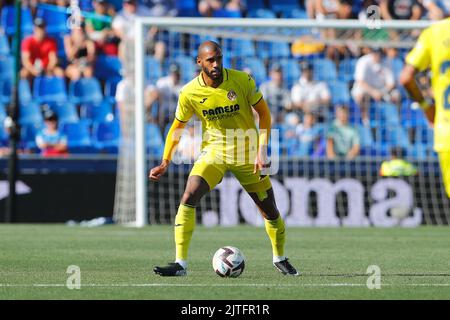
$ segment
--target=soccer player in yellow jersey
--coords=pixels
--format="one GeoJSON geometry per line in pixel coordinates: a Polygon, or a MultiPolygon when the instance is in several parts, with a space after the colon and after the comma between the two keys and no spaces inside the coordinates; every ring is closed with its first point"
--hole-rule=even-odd
{"type": "Polygon", "coordinates": [[[400,78],[401,84],[406,88],[412,99],[419,103],[430,123],[434,124],[434,149],[438,154],[444,183],[447,195],[450,197],[450,18],[437,22],[424,30],[420,36],[415,46],[406,57],[406,64],[402,71],[400,78]],[[430,68],[432,76],[431,83],[435,102],[425,99],[418,86],[415,79],[415,74],[430,68]]]}
{"type": "Polygon", "coordinates": [[[197,63],[201,68],[201,73],[182,88],[173,123],[167,135],[162,163],[151,170],[149,176],[151,180],[158,181],[168,168],[173,153],[180,138],[180,131],[194,114],[202,121],[203,134],[202,151],[191,171],[175,219],[175,234],[176,256],[175,262],[168,265],[154,268],[154,272],[162,276],[186,276],[188,249],[195,225],[196,213],[196,206],[202,197],[221,181],[226,171],[230,170],[255,202],[264,218],[266,230],[272,244],[273,264],[281,273],[289,275],[299,275],[284,254],[285,236],[285,226],[277,208],[269,176],[261,174],[261,170],[270,166],[267,155],[267,150],[271,121],[269,109],[254,81],[250,76],[241,71],[223,68],[221,47],[213,41],[207,41],[199,45],[197,63]],[[235,138],[239,141],[247,133],[255,133],[256,139],[246,139],[239,145],[244,149],[240,150],[235,138]],[[259,131],[256,129],[252,108],[259,114],[259,131]],[[242,157],[245,152],[248,156],[242,157]]]}

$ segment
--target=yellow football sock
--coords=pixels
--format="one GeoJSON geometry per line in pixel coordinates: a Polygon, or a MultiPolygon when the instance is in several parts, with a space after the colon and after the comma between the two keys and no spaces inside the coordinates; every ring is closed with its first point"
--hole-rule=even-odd
{"type": "Polygon", "coordinates": [[[283,220],[280,215],[277,219],[273,220],[269,220],[265,219],[265,225],[266,231],[270,239],[272,246],[273,256],[284,257],[285,233],[285,225],[283,220]]]}
{"type": "Polygon", "coordinates": [[[196,215],[196,208],[188,205],[180,204],[177,214],[175,218],[175,233],[176,255],[176,260],[186,260],[187,258],[189,245],[195,225],[196,215]]]}

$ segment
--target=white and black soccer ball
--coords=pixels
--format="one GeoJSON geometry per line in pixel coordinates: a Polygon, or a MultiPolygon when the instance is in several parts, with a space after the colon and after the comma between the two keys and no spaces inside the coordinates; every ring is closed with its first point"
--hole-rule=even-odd
{"type": "Polygon", "coordinates": [[[230,246],[226,246],[217,250],[213,258],[212,262],[214,271],[221,277],[237,277],[241,275],[244,270],[245,266],[245,258],[241,251],[238,248],[230,246]]]}

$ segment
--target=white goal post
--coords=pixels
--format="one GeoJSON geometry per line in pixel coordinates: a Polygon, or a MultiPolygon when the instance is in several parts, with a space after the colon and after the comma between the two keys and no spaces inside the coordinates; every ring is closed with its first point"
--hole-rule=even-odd
{"type": "MultiPolygon", "coordinates": [[[[223,32],[228,38],[233,36],[233,28],[238,28],[249,30],[248,34],[244,32],[238,36],[267,41],[285,41],[290,43],[297,38],[296,30],[322,30],[331,29],[344,31],[349,30],[365,30],[374,28],[373,20],[362,21],[358,20],[338,20],[280,19],[224,18],[166,18],[140,17],[135,19],[134,46],[134,75],[130,75],[130,81],[134,82],[134,155],[134,181],[128,181],[128,190],[122,190],[121,193],[135,193],[135,198],[134,208],[128,212],[135,212],[134,217],[130,217],[130,213],[125,214],[116,209],[114,214],[119,223],[127,223],[140,227],[149,224],[148,187],[148,173],[145,134],[146,116],[144,106],[145,72],[144,62],[145,58],[145,30],[152,26],[181,33],[185,32],[191,34],[197,33],[202,34],[211,34],[217,37],[223,32]],[[264,31],[269,28],[287,31],[273,34],[258,33],[258,29],[264,31]],[[134,185],[134,190],[129,190],[130,185],[134,185]]],[[[396,46],[400,48],[411,48],[416,39],[407,38],[394,42],[365,39],[360,43],[344,35],[342,38],[322,39],[330,44],[344,44],[355,41],[356,45],[379,46],[385,47],[396,46]]],[[[387,30],[395,30],[407,33],[413,30],[420,30],[430,25],[431,21],[389,21],[377,20],[376,29],[387,30]]],[[[118,176],[125,173],[118,168],[118,176]]],[[[126,176],[122,176],[121,181],[127,180],[126,176]]],[[[116,202],[120,201],[116,194],[116,202]]],[[[119,155],[119,160],[124,155],[119,155]]]]}

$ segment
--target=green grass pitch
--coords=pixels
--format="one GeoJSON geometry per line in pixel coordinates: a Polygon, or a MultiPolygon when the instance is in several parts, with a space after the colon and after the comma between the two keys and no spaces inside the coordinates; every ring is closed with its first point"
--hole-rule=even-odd
{"type": "Polygon", "coordinates": [[[422,227],[413,229],[397,228],[288,228],[286,250],[291,261],[303,274],[299,277],[285,277],[273,268],[271,261],[271,246],[264,229],[249,226],[209,228],[198,226],[195,231],[190,250],[188,277],[164,278],[153,274],[152,266],[172,261],[174,252],[173,231],[171,226],[154,226],[138,229],[116,226],[106,226],[94,228],[72,227],[61,225],[0,225],[0,299],[220,299],[391,299],[450,299],[450,231],[448,227],[422,227]],[[238,279],[219,278],[212,269],[211,259],[218,247],[230,245],[240,248],[246,257],[246,269],[238,279]],[[81,271],[81,289],[69,290],[65,284],[69,276],[66,272],[69,265],[77,265],[81,271]],[[366,285],[369,276],[366,272],[369,265],[378,265],[381,270],[381,289],[368,289],[366,285]]]}

